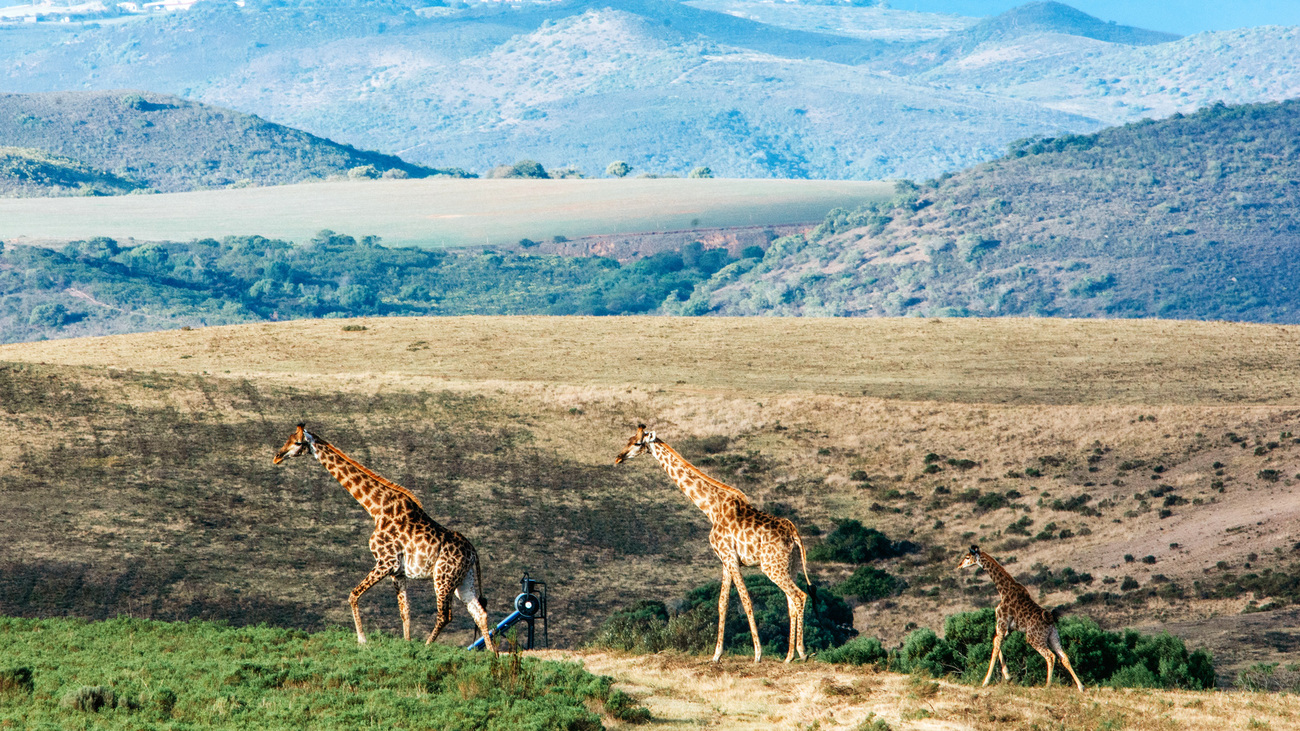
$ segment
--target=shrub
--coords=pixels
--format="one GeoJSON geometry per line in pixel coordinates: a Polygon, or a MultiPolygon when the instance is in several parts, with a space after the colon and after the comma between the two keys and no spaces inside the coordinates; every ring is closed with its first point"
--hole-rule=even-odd
{"type": "MultiPolygon", "coordinates": [[[[1215,681],[1212,659],[1203,649],[1188,653],[1182,640],[1166,633],[1150,637],[1129,629],[1121,633],[1101,630],[1090,618],[1066,617],[1057,622],[1062,644],[1082,682],[1089,686],[1182,688],[1196,690],[1213,688],[1215,681]]],[[[980,683],[988,667],[996,622],[994,609],[987,609],[952,615],[945,622],[943,639],[926,627],[909,634],[900,649],[890,654],[889,669],[901,672],[928,672],[935,677],[954,676],[966,683],[980,683]]],[[[1013,631],[1002,643],[1002,652],[1014,682],[1026,685],[1042,684],[1046,677],[1046,662],[1025,642],[1023,633],[1013,631]]],[[[1069,678],[1063,670],[1056,675],[1069,678]]]]}
{"type": "Polygon", "coordinates": [[[713,178],[713,173],[709,167],[703,166],[699,166],[691,170],[688,175],[689,178],[713,178]]]}
{"type": "Polygon", "coordinates": [[[842,596],[852,596],[864,602],[873,601],[897,594],[907,586],[906,582],[882,570],[869,566],[859,566],[851,577],[833,589],[842,596]]]}
{"type": "Polygon", "coordinates": [[[881,666],[887,662],[888,654],[879,639],[872,637],[858,637],[838,647],[820,653],[818,659],[824,662],[857,665],[864,665],[871,664],[881,666]]]}
{"type": "Polygon", "coordinates": [[[1003,494],[992,492],[981,494],[975,501],[976,507],[981,511],[991,511],[1005,507],[1009,504],[1007,499],[1003,494]]]}
{"type": "Polygon", "coordinates": [[[0,671],[0,694],[15,692],[26,693],[31,693],[34,687],[33,680],[33,670],[29,667],[17,667],[0,671]]]}
{"type": "Polygon", "coordinates": [[[1074,512],[1087,516],[1096,516],[1100,515],[1098,510],[1087,505],[1093,498],[1088,494],[1085,493],[1069,498],[1063,501],[1059,499],[1053,500],[1050,506],[1051,510],[1074,512]]]}
{"type": "Polygon", "coordinates": [[[68,311],[62,304],[52,303],[43,303],[32,308],[29,315],[28,324],[35,327],[48,328],[59,328],[68,322],[70,318],[68,311]]]}
{"type": "Polygon", "coordinates": [[[1125,576],[1119,588],[1124,591],[1128,591],[1136,589],[1140,586],[1138,582],[1130,576],[1125,576]]]}
{"type": "MultiPolygon", "coordinates": [[[[717,605],[721,583],[711,582],[690,591],[682,602],[680,612],[670,615],[663,602],[642,600],[629,607],[611,614],[591,641],[590,646],[642,653],[653,653],[672,650],[696,654],[711,653],[715,647],[718,620],[717,605]]],[[[787,649],[789,628],[787,604],[784,593],[762,574],[745,577],[765,654],[784,655],[787,649]]],[[[805,617],[805,648],[811,652],[838,646],[854,635],[851,610],[841,598],[828,591],[818,591],[815,608],[810,600],[805,617]]],[[[753,651],[748,622],[733,589],[728,608],[725,647],[730,651],[746,654],[753,651]]],[[[801,577],[796,582],[807,592],[801,577]]]]}
{"type": "Polygon", "coordinates": [[[113,689],[103,686],[82,686],[67,692],[59,702],[62,707],[85,712],[96,712],[105,708],[112,709],[115,703],[116,696],[113,689]]]}
{"type": "Polygon", "coordinates": [[[1264,469],[1257,472],[1257,477],[1263,481],[1272,482],[1278,482],[1281,476],[1281,471],[1274,469],[1264,469]]]}
{"type": "Polygon", "coordinates": [[[856,564],[862,564],[872,560],[894,557],[913,552],[919,548],[913,543],[906,541],[892,542],[882,533],[874,528],[864,527],[860,521],[850,519],[839,523],[835,529],[822,542],[808,550],[808,559],[816,561],[838,561],[856,564]]]}

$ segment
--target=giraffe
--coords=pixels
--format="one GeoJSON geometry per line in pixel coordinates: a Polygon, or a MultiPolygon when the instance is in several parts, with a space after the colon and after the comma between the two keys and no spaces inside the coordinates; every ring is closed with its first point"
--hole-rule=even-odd
{"type": "MultiPolygon", "coordinates": [[[[359,644],[367,643],[358,607],[360,597],[382,579],[391,577],[395,590],[405,639],[410,641],[410,615],[406,589],[408,579],[432,579],[437,599],[437,620],[425,643],[431,644],[451,619],[451,597],[453,593],[464,602],[476,625],[485,638],[490,638],[486,609],[483,604],[481,574],[477,552],[465,537],[438,524],[423,511],[421,503],[410,491],[376,474],[322,439],[305,430],[305,424],[300,424],[272,460],[277,465],[287,458],[299,456],[308,450],[363,507],[376,522],[368,546],[376,560],[375,568],[350,592],[349,601],[359,644]]],[[[495,645],[488,639],[485,643],[496,653],[495,645]]]]}
{"type": "Polygon", "coordinates": [[[1054,615],[1037,604],[1030,596],[1026,588],[1018,582],[994,559],[973,545],[960,563],[959,570],[975,564],[988,573],[1000,595],[1000,602],[996,609],[996,629],[990,663],[982,686],[989,684],[996,662],[1000,662],[1004,679],[1010,681],[1010,675],[1001,652],[1002,641],[1011,629],[1022,629],[1027,641],[1047,662],[1047,686],[1051,687],[1055,660],[1057,655],[1081,692],[1085,689],[1072,667],[1069,659],[1062,646],[1054,615]]]}
{"type": "Polygon", "coordinates": [[[806,659],[804,644],[804,612],[808,595],[798,588],[790,573],[791,553],[796,544],[799,549],[805,577],[815,602],[815,589],[808,577],[804,547],[795,525],[788,519],[771,516],[752,506],[747,496],[740,490],[707,476],[641,424],[614,462],[618,464],[648,450],[687,497],[703,511],[711,523],[710,545],[722,564],[722,585],[718,604],[719,618],[717,641],[712,661],[718,661],[722,653],[727,610],[731,585],[733,581],[746,614],[754,647],[754,662],[760,662],[762,649],[749,594],[740,573],[740,567],[756,565],[786,594],[790,625],[789,648],[784,662],[790,663],[797,648],[800,659],[806,659]]]}

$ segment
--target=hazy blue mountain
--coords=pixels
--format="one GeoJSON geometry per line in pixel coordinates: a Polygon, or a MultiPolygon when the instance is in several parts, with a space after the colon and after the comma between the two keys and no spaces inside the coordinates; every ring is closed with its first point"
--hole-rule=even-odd
{"type": "Polygon", "coordinates": [[[532,157],[551,169],[571,165],[597,176],[611,160],[625,159],[639,172],[682,174],[700,164],[723,176],[799,176],[836,178],[927,177],[989,159],[1012,140],[1032,134],[1094,131],[1108,124],[1192,109],[1215,100],[1246,102],[1286,98],[1300,89],[1295,28],[1267,28],[1183,38],[1110,24],[1058,3],[1035,3],[983,20],[831,5],[780,6],[748,0],[594,0],[420,8],[383,0],[304,1],[250,0],[241,8],[225,0],[205,0],[189,12],[111,24],[44,24],[0,29],[0,82],[9,90],[148,88],[237,109],[362,148],[381,150],[426,165],[486,171],[495,165],[532,157]]]}
{"type": "Polygon", "coordinates": [[[114,194],[142,188],[168,192],[242,184],[282,184],[345,175],[420,177],[446,172],[410,164],[392,156],[358,150],[253,116],[168,95],[121,90],[108,92],[58,92],[31,94],[0,94],[0,141],[28,151],[10,156],[9,163],[0,168],[0,192],[24,195],[51,194],[114,194]]]}
{"type": "Polygon", "coordinates": [[[902,184],[893,204],[833,213],[813,235],[777,240],[761,261],[733,264],[698,287],[688,302],[668,309],[688,314],[883,315],[1141,317],[1300,322],[1300,145],[1300,102],[1231,106],[1217,105],[1188,115],[1115,127],[1096,134],[1021,141],[1004,157],[917,187],[902,184]]]}

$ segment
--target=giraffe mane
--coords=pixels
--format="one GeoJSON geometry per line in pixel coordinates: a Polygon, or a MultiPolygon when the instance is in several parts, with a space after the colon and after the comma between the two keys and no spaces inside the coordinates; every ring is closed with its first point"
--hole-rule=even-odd
{"type": "Polygon", "coordinates": [[[374,480],[382,486],[410,499],[419,507],[423,508],[421,501],[409,490],[379,475],[346,454],[333,445],[317,437],[316,440],[319,445],[323,445],[331,450],[346,462],[355,467],[368,477],[374,480]]]}
{"type": "Polygon", "coordinates": [[[659,445],[673,455],[708,484],[713,487],[729,492],[742,499],[747,503],[750,501],[747,495],[742,491],[732,486],[722,482],[706,474],[697,467],[685,459],[675,450],[663,441],[656,441],[659,445]]]}

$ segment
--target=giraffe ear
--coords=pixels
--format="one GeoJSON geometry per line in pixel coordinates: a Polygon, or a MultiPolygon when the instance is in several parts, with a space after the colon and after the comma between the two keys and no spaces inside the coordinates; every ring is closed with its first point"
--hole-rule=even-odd
{"type": "Polygon", "coordinates": [[[972,545],[970,549],[971,553],[978,555],[980,551],[979,547],[976,545],[972,545]]]}
{"type": "Polygon", "coordinates": [[[640,431],[644,431],[646,428],[646,424],[638,424],[637,428],[639,432],[640,431]]]}

